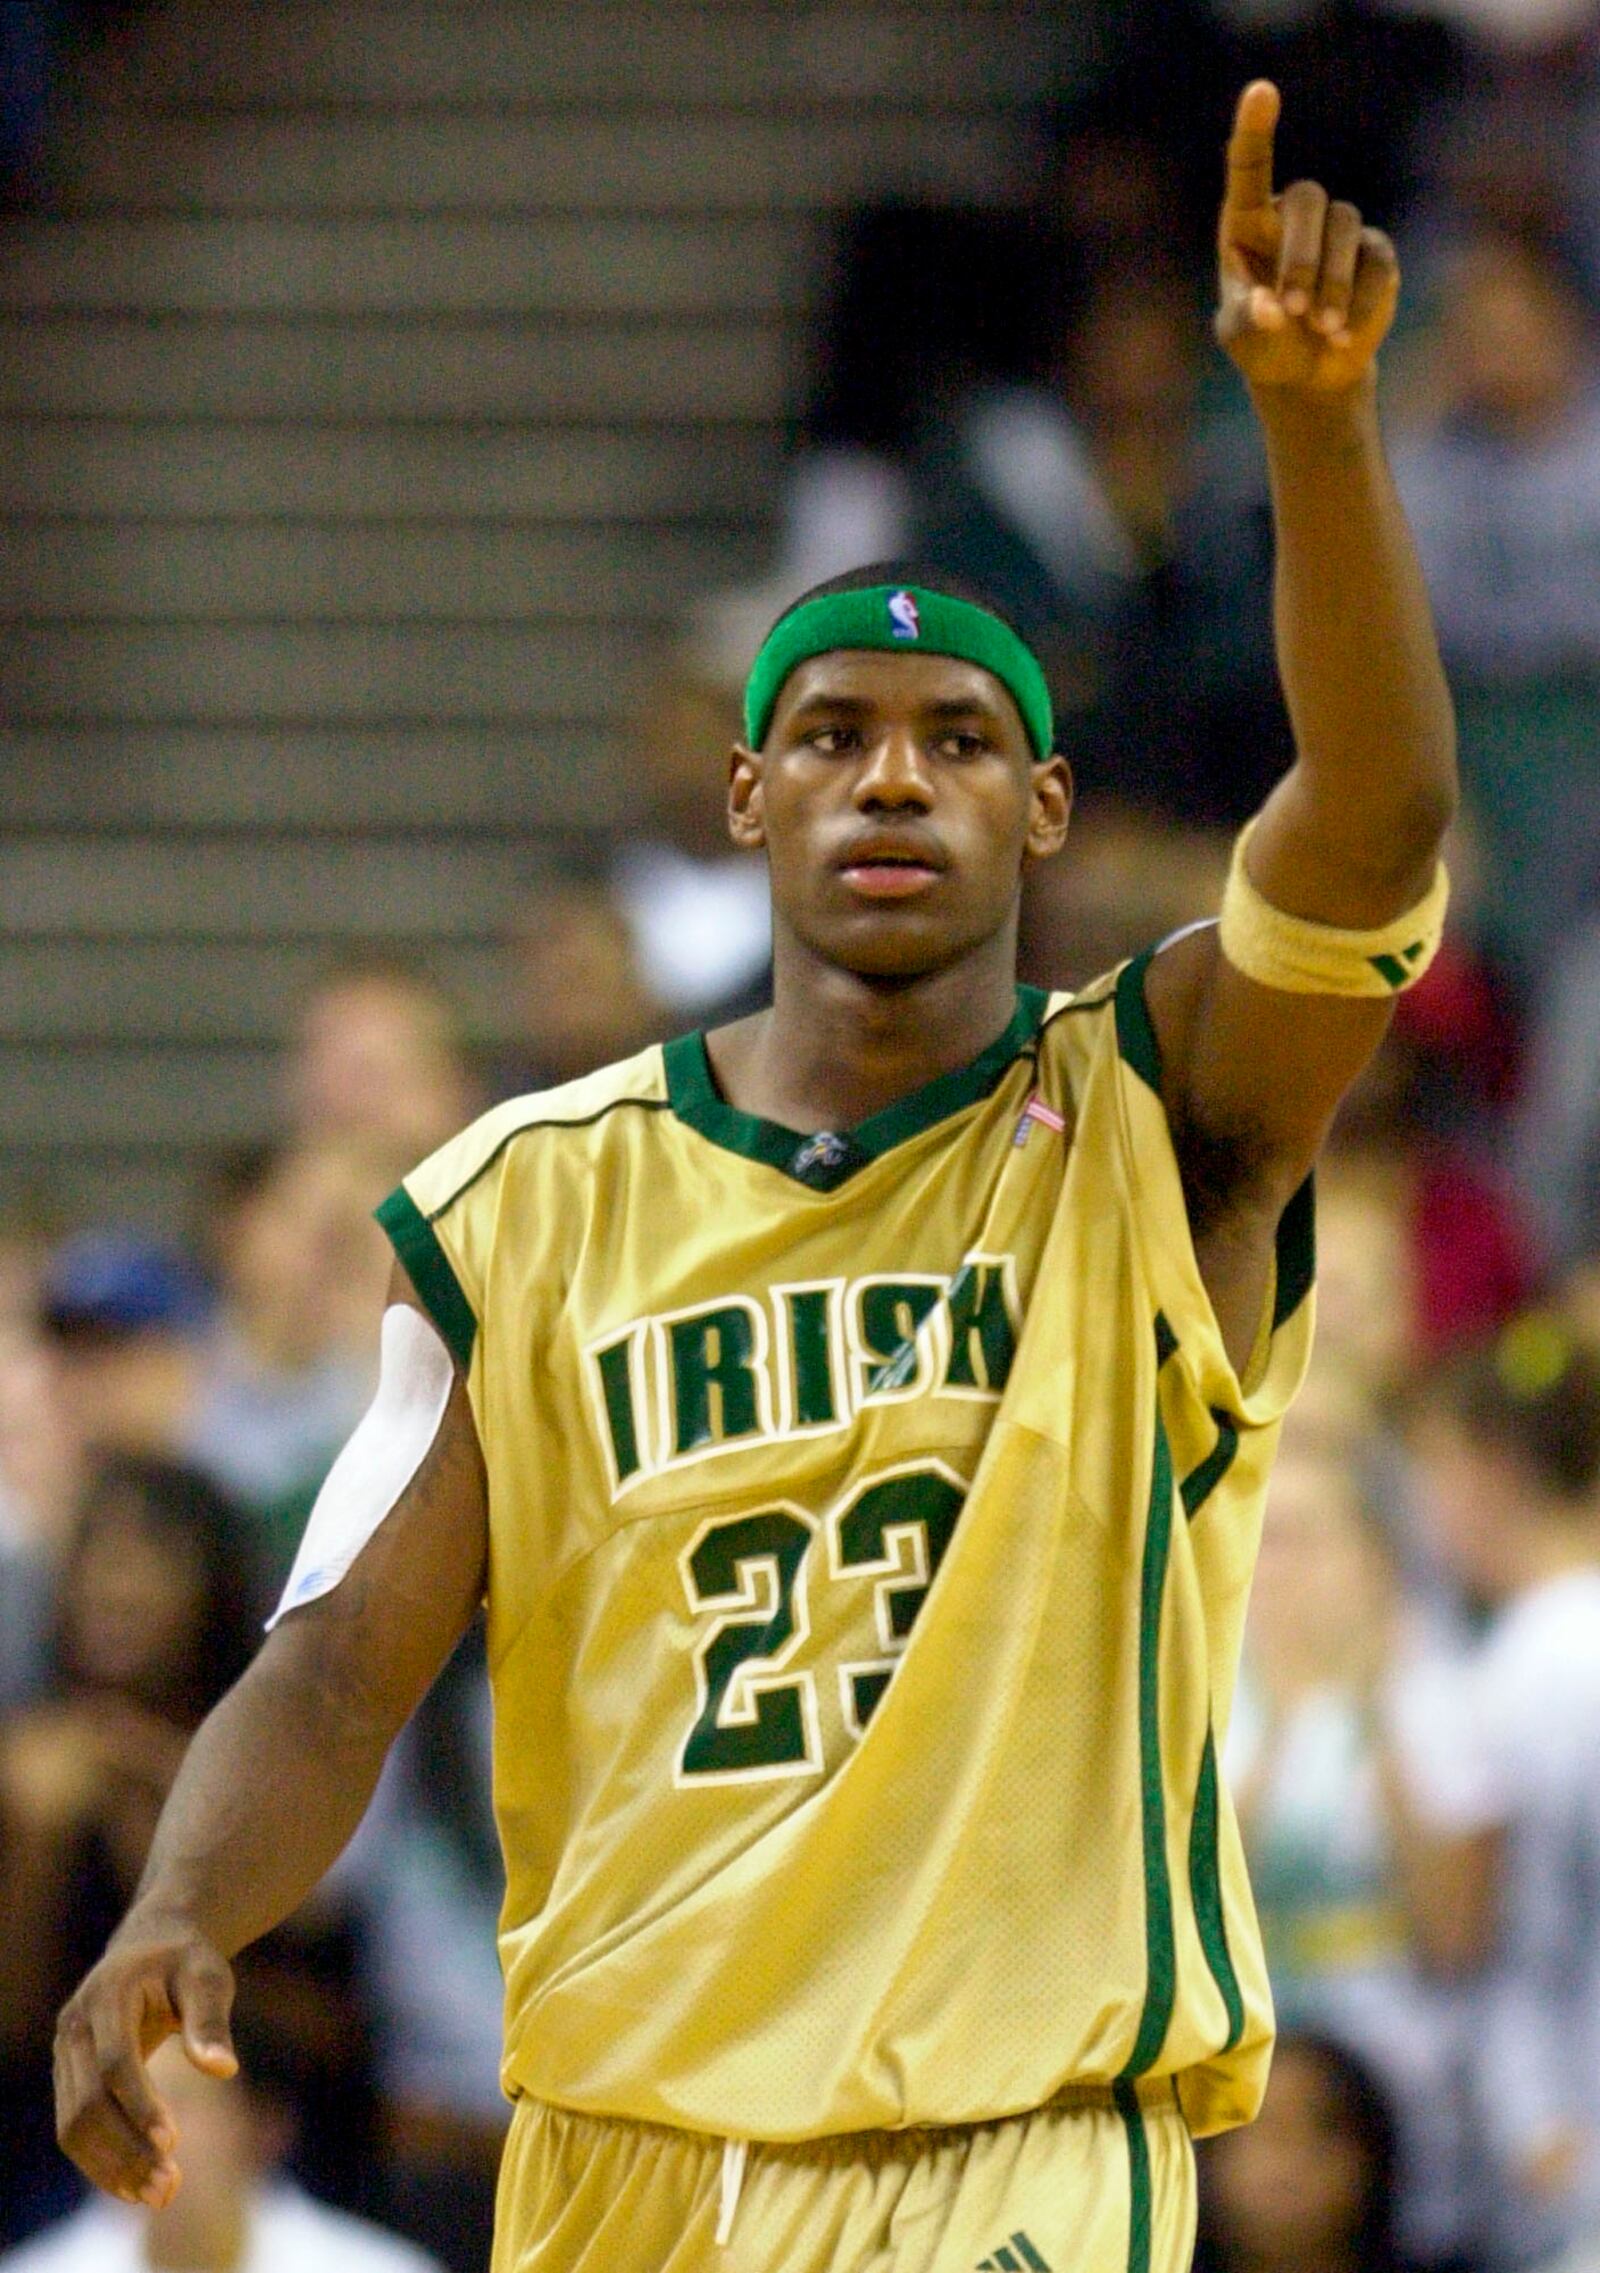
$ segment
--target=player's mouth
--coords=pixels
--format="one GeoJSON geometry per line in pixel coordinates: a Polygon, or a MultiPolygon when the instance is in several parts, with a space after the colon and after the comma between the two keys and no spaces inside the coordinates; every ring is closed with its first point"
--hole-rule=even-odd
{"type": "Polygon", "coordinates": [[[943,860],[926,848],[885,839],[874,839],[852,847],[841,863],[839,871],[850,891],[866,899],[901,899],[915,896],[932,888],[944,870],[943,860]]]}

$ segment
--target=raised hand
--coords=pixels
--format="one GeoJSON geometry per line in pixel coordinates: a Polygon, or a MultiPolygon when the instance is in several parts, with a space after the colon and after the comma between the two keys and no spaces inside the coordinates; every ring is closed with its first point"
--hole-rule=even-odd
{"type": "Polygon", "coordinates": [[[1227,155],[1227,185],[1219,227],[1220,302],[1216,323],[1218,339],[1253,387],[1331,394],[1347,391],[1367,375],[1393,322],[1401,274],[1393,245],[1381,231],[1364,225],[1356,206],[1330,198],[1318,183],[1301,180],[1277,195],[1273,190],[1274,138],[1282,104],[1274,84],[1259,79],[1245,88],[1239,101],[1227,155]]]}

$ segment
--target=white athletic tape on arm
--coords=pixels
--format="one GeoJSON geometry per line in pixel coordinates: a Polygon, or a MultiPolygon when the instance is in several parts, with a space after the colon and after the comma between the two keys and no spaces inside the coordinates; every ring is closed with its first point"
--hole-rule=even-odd
{"type": "Polygon", "coordinates": [[[445,1345],[429,1321],[415,1308],[396,1304],[386,1310],[382,1323],[379,1383],[373,1402],[339,1455],[317,1497],[278,1608],[267,1622],[269,1631],[287,1612],[331,1592],[342,1580],[419,1471],[438,1434],[454,1379],[454,1366],[445,1345]]]}

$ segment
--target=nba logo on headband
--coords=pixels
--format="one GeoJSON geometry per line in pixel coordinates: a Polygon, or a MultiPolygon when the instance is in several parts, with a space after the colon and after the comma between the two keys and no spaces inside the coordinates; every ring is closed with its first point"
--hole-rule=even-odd
{"type": "Polygon", "coordinates": [[[920,638],[921,628],[919,608],[911,592],[900,590],[891,595],[887,603],[893,636],[898,640],[914,641],[920,638]]]}

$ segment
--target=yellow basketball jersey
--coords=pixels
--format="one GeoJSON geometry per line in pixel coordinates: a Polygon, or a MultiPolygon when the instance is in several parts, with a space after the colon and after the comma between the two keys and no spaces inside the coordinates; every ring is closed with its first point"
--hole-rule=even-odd
{"type": "Polygon", "coordinates": [[[699,1036],[491,1113],[419,1169],[380,1211],[399,1254],[466,1373],[488,1469],[496,1801],[506,1861],[507,2088],[575,2109],[764,2140],[984,2120],[1041,2106],[1065,2086],[1170,2077],[1198,2133],[1247,2118],[1258,2104],[1271,2036],[1270,2003],[1235,1822],[1218,1774],[1268,1464],[1312,1331],[1310,1190],[1284,1219],[1272,1310],[1243,1383],[1227,1360],[1192,1251],[1142,986],[1144,959],[1077,998],[1020,990],[1014,1022],[984,1055],[847,1133],[811,1137],[742,1115],[720,1098],[699,1036]]]}

